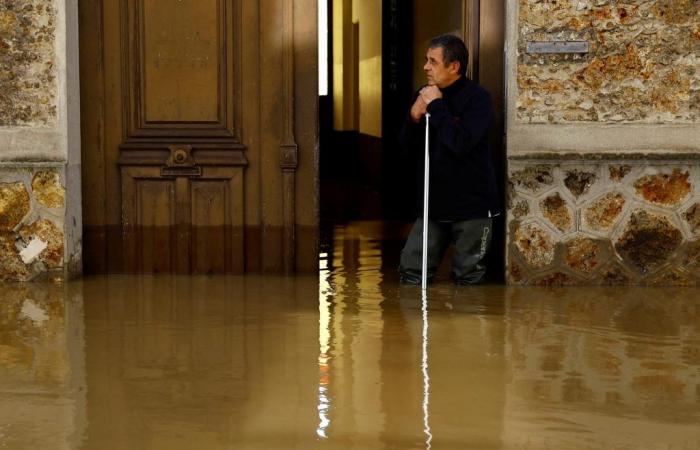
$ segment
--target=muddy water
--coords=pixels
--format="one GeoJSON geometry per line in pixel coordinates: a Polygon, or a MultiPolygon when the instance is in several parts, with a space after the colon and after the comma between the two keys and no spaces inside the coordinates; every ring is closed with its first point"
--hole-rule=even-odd
{"type": "Polygon", "coordinates": [[[457,287],[443,281],[430,288],[425,302],[418,289],[399,286],[386,247],[365,230],[337,230],[333,242],[323,251],[320,277],[100,277],[59,285],[0,285],[0,449],[503,449],[700,449],[700,296],[695,289],[540,289],[493,286],[457,287]]]}

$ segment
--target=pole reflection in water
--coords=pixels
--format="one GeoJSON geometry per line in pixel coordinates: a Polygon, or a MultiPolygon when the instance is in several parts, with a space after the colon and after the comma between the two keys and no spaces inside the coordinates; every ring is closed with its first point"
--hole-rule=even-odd
{"type": "Polygon", "coordinates": [[[330,332],[331,304],[329,298],[331,294],[331,287],[328,281],[329,274],[328,267],[327,254],[323,252],[320,256],[319,293],[319,359],[318,357],[319,371],[318,404],[319,424],[316,432],[318,437],[324,439],[328,438],[328,429],[331,423],[330,418],[330,409],[331,405],[329,393],[330,375],[329,371],[330,361],[329,348],[330,350],[330,332]]]}
{"type": "Polygon", "coordinates": [[[423,378],[423,398],[424,432],[426,436],[426,448],[430,450],[433,436],[431,432],[429,420],[430,383],[430,379],[428,369],[428,339],[429,335],[428,318],[427,289],[421,290],[422,300],[423,337],[422,342],[422,365],[421,363],[423,378]]]}

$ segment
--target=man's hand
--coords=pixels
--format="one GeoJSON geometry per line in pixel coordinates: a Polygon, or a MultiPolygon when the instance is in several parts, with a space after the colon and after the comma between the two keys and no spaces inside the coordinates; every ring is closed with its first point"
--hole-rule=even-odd
{"type": "Polygon", "coordinates": [[[411,118],[415,123],[419,123],[422,117],[426,114],[427,110],[427,105],[423,100],[421,95],[419,95],[411,108],[410,113],[411,118]]]}
{"type": "Polygon", "coordinates": [[[426,86],[420,90],[420,94],[419,98],[422,98],[423,102],[425,103],[426,107],[434,100],[443,97],[442,93],[438,87],[434,85],[426,86]]]}

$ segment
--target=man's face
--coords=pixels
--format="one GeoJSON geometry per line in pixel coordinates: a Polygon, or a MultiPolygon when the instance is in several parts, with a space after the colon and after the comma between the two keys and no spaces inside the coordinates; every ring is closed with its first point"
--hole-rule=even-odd
{"type": "Polygon", "coordinates": [[[436,47],[434,48],[429,48],[426,53],[425,64],[423,68],[426,74],[429,85],[434,85],[440,88],[446,87],[459,78],[459,63],[456,61],[451,62],[446,67],[443,57],[443,47],[436,47]]]}

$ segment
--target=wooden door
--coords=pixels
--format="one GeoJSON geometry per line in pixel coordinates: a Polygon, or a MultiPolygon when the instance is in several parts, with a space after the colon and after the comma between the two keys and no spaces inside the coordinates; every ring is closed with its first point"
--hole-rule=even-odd
{"type": "Polygon", "coordinates": [[[259,0],[85,0],[80,2],[82,142],[83,154],[84,264],[87,272],[168,273],[237,273],[254,270],[272,271],[313,270],[316,264],[316,117],[306,113],[316,111],[317,76],[314,71],[316,51],[308,52],[308,39],[315,43],[315,21],[296,7],[315,8],[315,0],[259,0]]]}

